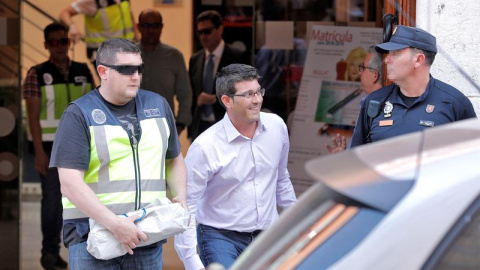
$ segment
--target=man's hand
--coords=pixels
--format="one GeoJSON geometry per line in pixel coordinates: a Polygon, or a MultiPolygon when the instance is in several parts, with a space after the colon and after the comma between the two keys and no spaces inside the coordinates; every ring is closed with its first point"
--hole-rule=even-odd
{"type": "Polygon", "coordinates": [[[333,137],[332,138],[332,146],[331,146],[328,144],[326,144],[326,148],[328,149],[330,153],[335,153],[344,151],[346,148],[346,140],[345,136],[340,136],[337,132],[337,135],[333,137]]]}
{"type": "Polygon", "coordinates": [[[198,106],[205,105],[211,105],[215,103],[217,101],[216,96],[215,94],[210,94],[203,92],[201,92],[197,99],[197,104],[198,106]]]}
{"type": "Polygon", "coordinates": [[[180,198],[179,196],[175,196],[177,197],[172,198],[172,202],[176,203],[180,203],[183,208],[188,211],[188,206],[185,198],[180,198]]]}
{"type": "Polygon", "coordinates": [[[42,175],[46,176],[49,164],[49,159],[47,155],[44,151],[36,151],[35,156],[35,162],[34,166],[37,171],[42,175]]]}
{"type": "Polygon", "coordinates": [[[142,232],[135,226],[134,221],[140,217],[140,215],[136,215],[125,218],[119,216],[118,219],[114,224],[112,228],[108,228],[115,236],[119,242],[121,242],[125,247],[130,255],[134,254],[133,253],[133,249],[136,248],[140,241],[147,241],[147,236],[142,232]]]}

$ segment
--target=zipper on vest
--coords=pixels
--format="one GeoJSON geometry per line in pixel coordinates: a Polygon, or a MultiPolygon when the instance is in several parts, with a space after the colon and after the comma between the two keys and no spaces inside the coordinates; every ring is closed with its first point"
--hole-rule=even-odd
{"type": "MultiPolygon", "coordinates": [[[[141,177],[139,164],[140,164],[139,160],[138,149],[138,143],[137,138],[133,135],[131,131],[129,132],[128,132],[130,136],[130,142],[132,149],[133,155],[133,159],[135,171],[135,186],[136,190],[135,199],[135,210],[139,210],[141,206],[141,177]]],[[[141,133],[140,125],[139,127],[139,134],[142,134],[141,133]]],[[[139,140],[141,135],[139,135],[138,140],[139,140]]]]}

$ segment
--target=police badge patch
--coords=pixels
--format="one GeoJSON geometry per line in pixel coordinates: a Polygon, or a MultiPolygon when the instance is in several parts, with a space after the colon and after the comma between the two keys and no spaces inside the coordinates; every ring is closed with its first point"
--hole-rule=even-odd
{"type": "Polygon", "coordinates": [[[434,111],[435,107],[434,105],[427,104],[426,111],[428,113],[432,113],[434,111]]]}
{"type": "Polygon", "coordinates": [[[53,78],[51,74],[49,73],[44,73],[43,75],[43,79],[46,85],[51,85],[53,82],[53,78]]]}
{"type": "Polygon", "coordinates": [[[102,124],[105,123],[106,119],[106,115],[105,114],[102,110],[98,109],[94,109],[92,112],[92,117],[94,121],[98,124],[102,124]]]}
{"type": "Polygon", "coordinates": [[[390,101],[386,101],[384,107],[383,111],[384,113],[384,117],[386,118],[391,117],[391,114],[393,110],[393,105],[390,101]]]}

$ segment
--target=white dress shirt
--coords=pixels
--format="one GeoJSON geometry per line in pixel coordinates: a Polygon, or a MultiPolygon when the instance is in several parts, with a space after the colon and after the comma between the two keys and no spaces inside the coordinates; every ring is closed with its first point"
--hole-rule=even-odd
{"type": "MultiPolygon", "coordinates": [[[[287,207],[296,202],[296,198],[287,168],[289,148],[289,140],[287,128],[282,119],[274,114],[262,112],[253,139],[241,135],[233,125],[226,113],[223,119],[201,134],[190,147],[185,160],[188,172],[187,189],[187,199],[189,210],[198,223],[218,228],[242,232],[249,232],[266,229],[278,218],[277,205],[283,208],[287,207]]],[[[187,270],[203,268],[203,266],[196,251],[197,241],[195,222],[190,222],[190,227],[183,233],[175,237],[175,247],[187,270]]]]}

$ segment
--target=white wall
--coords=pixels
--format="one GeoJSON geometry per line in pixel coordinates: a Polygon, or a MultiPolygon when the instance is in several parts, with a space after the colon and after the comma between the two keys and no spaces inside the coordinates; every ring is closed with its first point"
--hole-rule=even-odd
{"type": "Polygon", "coordinates": [[[439,50],[431,70],[432,76],[454,86],[464,93],[472,102],[478,117],[480,114],[480,36],[478,33],[480,22],[480,1],[462,0],[417,0],[416,26],[429,32],[437,38],[437,46],[439,50]],[[468,77],[477,85],[476,87],[466,78],[461,73],[458,68],[462,69],[468,77]]]}

